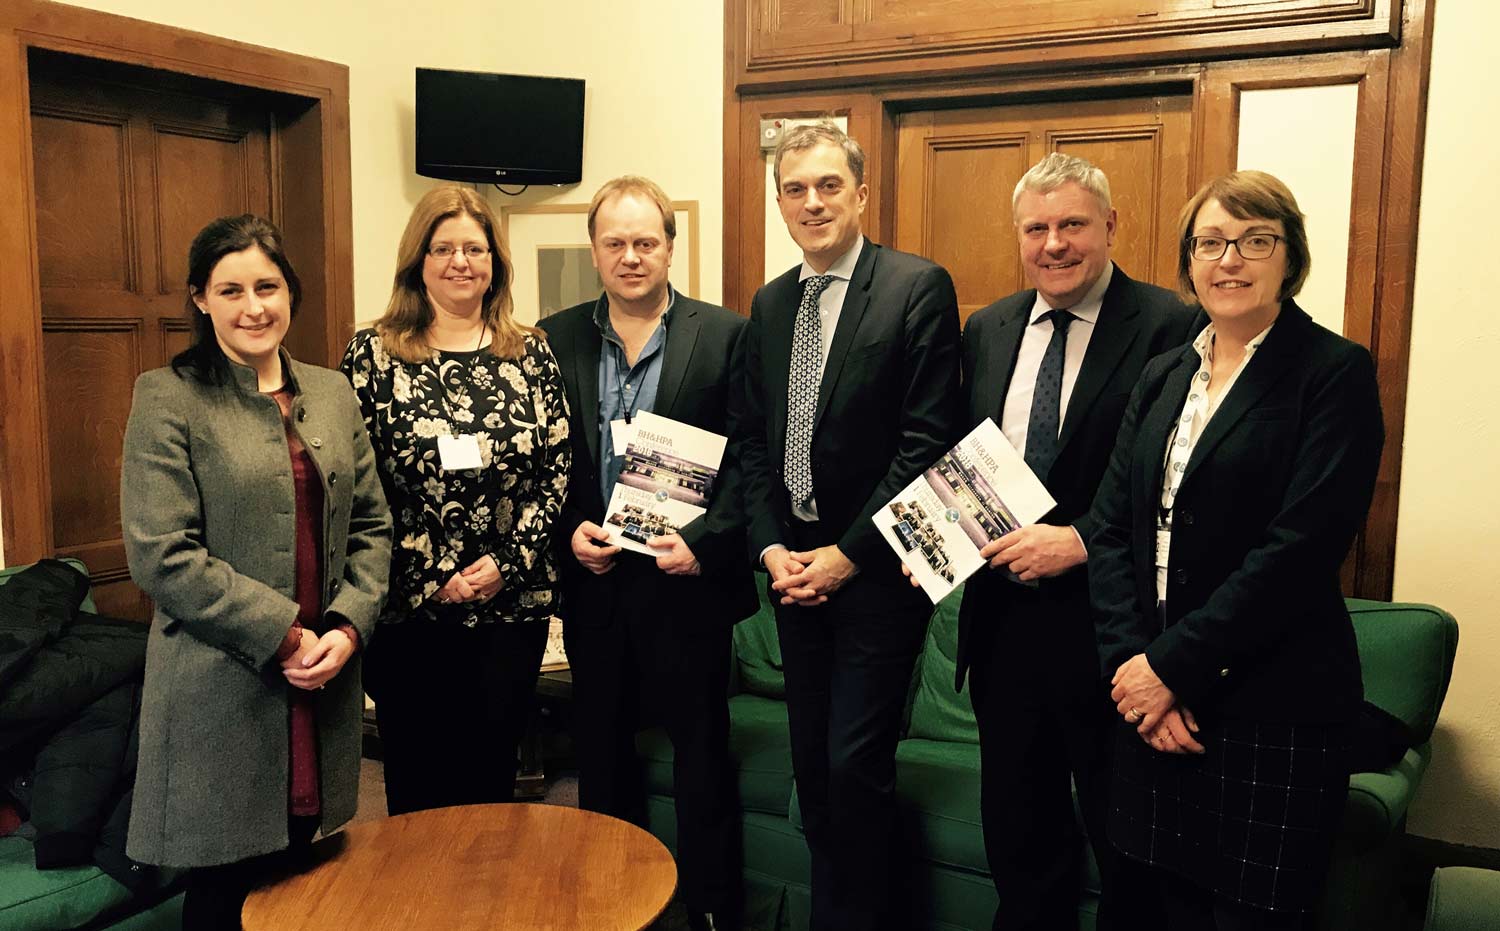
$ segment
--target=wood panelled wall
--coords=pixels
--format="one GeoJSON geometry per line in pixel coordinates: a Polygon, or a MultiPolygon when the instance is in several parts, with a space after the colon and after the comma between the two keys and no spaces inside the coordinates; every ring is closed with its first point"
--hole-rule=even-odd
{"type": "Polygon", "coordinates": [[[1359,88],[1344,334],[1370,348],[1376,360],[1388,437],[1370,516],[1345,571],[1346,591],[1369,598],[1391,597],[1415,266],[1417,219],[1431,41],[1428,25],[1434,0],[1295,0],[1253,4],[1232,0],[1165,0],[1149,5],[1109,0],[997,4],[972,0],[726,0],[724,304],[744,311],[764,278],[765,186],[760,120],[834,114],[848,117],[849,132],[866,147],[870,202],[864,227],[873,238],[894,242],[898,125],[902,113],[949,108],[1190,93],[1194,144],[1189,162],[1189,189],[1236,166],[1239,93],[1262,88],[1352,84],[1359,88]]]}

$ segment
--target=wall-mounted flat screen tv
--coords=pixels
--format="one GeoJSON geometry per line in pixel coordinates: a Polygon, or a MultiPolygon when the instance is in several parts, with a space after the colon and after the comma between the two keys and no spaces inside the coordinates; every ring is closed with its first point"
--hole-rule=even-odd
{"type": "Polygon", "coordinates": [[[581,181],[584,113],[584,80],[573,79],[416,68],[416,171],[423,176],[457,181],[523,184],[567,184],[581,181]]]}

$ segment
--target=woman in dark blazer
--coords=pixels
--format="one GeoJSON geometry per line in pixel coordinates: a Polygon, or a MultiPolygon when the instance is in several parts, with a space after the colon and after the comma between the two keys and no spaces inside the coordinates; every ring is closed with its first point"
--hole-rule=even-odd
{"type": "Polygon", "coordinates": [[[137,772],[127,847],[131,857],[147,863],[192,868],[184,908],[184,928],[238,928],[242,901],[270,854],[305,845],[319,828],[328,833],[354,816],[358,784],[363,697],[356,651],[370,639],[386,588],[391,524],[355,395],[339,373],[294,361],[281,346],[301,291],[274,226],[247,214],[213,221],[191,245],[187,289],[195,340],[166,367],[138,378],[124,443],[121,494],[123,535],[131,576],[157,606],[148,641],[137,772]]]}
{"type": "Polygon", "coordinates": [[[1307,276],[1310,260],[1302,216],[1290,191],[1271,175],[1247,170],[1215,179],[1198,192],[1182,213],[1179,279],[1183,295],[1201,304],[1210,322],[1190,347],[1152,360],[1133,393],[1104,484],[1094,505],[1101,527],[1090,542],[1090,585],[1102,660],[1123,720],[1112,788],[1111,839],[1160,887],[1167,928],[1181,929],[1301,928],[1319,900],[1335,831],[1348,793],[1348,728],[1363,697],[1353,629],[1340,593],[1339,568],[1369,507],[1383,441],[1383,426],[1373,365],[1367,350],[1317,325],[1292,299],[1307,276]]]}

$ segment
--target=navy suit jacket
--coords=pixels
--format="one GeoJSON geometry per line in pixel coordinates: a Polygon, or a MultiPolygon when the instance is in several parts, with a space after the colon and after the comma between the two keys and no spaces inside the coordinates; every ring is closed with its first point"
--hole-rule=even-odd
{"type": "MultiPolygon", "coordinates": [[[[597,576],[580,565],[570,550],[570,538],[584,520],[602,525],[606,506],[599,489],[599,362],[604,340],[594,319],[595,300],[566,309],[539,321],[562,372],[570,408],[570,432],[574,445],[568,493],[556,530],[564,589],[564,619],[605,617],[616,590],[616,570],[597,576]]],[[[742,399],[742,339],[746,326],[745,318],[724,308],[677,294],[669,328],[653,413],[726,436],[733,436],[742,399]]],[[[661,575],[662,594],[686,608],[732,622],[750,616],[759,608],[752,575],[743,563],[744,537],[740,463],[729,449],[723,458],[718,483],[706,513],[679,531],[703,568],[701,577],[661,575]]],[[[615,560],[647,563],[649,556],[623,551],[615,560]]]]}
{"type": "MultiPolygon", "coordinates": [[[[959,329],[955,289],[947,270],[922,258],[883,247],[866,239],[846,293],[820,384],[810,458],[820,524],[836,536],[841,551],[860,568],[862,577],[884,588],[908,588],[897,559],[872,522],[870,516],[947,451],[959,421],[959,329]]],[[[791,507],[783,473],[789,372],[794,324],[802,293],[798,265],[756,291],[746,338],[747,410],[738,450],[745,472],[745,501],[749,517],[749,556],[758,568],[764,547],[787,542],[791,507]]]]}
{"type": "Polygon", "coordinates": [[[1285,301],[1277,321],[1207,425],[1193,450],[1174,501],[1165,625],[1157,618],[1154,549],[1165,445],[1201,359],[1191,347],[1152,359],[1132,397],[1096,508],[1097,529],[1090,543],[1090,581],[1103,663],[1110,670],[1143,651],[1158,676],[1201,721],[1213,717],[1276,722],[1335,722],[1352,718],[1363,696],[1353,629],[1340,590],[1339,568],[1368,512],[1385,437],[1374,367],[1367,349],[1317,325],[1295,302],[1285,301]]]}
{"type": "MultiPolygon", "coordinates": [[[[1148,359],[1187,340],[1196,315],[1169,290],[1132,280],[1116,265],[1061,425],[1059,454],[1044,483],[1058,504],[1040,522],[1060,526],[1074,525],[1086,543],[1095,528],[1088,512],[1104,474],[1128,398],[1148,359]]],[[[1088,604],[1088,562],[1029,591],[994,570],[983,568],[967,582],[961,608],[955,685],[961,688],[977,638],[1000,635],[1022,660],[1017,671],[1035,693],[1078,700],[1099,682],[1100,670],[1088,604]]],[[[1030,288],[993,303],[972,315],[964,332],[963,367],[969,429],[990,416],[999,425],[1011,377],[1037,293],[1030,288]]]]}

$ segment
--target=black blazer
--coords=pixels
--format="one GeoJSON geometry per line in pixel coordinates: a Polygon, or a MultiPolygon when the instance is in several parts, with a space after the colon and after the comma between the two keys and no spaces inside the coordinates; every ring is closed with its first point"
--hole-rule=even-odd
{"type": "MultiPolygon", "coordinates": [[[[813,484],[821,525],[838,535],[837,546],[860,568],[862,577],[906,587],[896,557],[869,518],[948,449],[959,418],[958,314],[954,285],[946,270],[920,257],[884,248],[866,238],[848,288],[824,370],[816,409],[811,454],[813,484]]],[[[760,568],[760,553],[771,544],[789,542],[790,501],[783,476],[789,370],[794,322],[801,297],[800,264],[759,289],[754,297],[746,340],[747,411],[738,447],[745,471],[745,500],[749,518],[749,552],[752,563],[760,568]]]]}
{"type": "MultiPolygon", "coordinates": [[[[1167,289],[1134,281],[1116,265],[1061,425],[1059,454],[1044,484],[1058,503],[1040,522],[1060,526],[1073,525],[1087,542],[1095,527],[1087,512],[1103,477],[1129,395],[1149,359],[1187,341],[1196,314],[1167,289]]],[[[1041,580],[1035,594],[985,568],[968,580],[961,607],[955,687],[962,687],[978,625],[992,625],[1022,659],[1014,673],[1029,678],[1028,689],[1076,700],[1098,684],[1100,671],[1088,603],[1088,563],[1055,578],[1041,580]]],[[[975,312],[965,328],[962,359],[968,430],[990,416],[999,425],[1017,356],[1037,293],[1028,288],[975,312]]]]}
{"type": "Polygon", "coordinates": [[[1102,661],[1109,671],[1141,651],[1164,682],[1197,715],[1251,721],[1334,723],[1351,717],[1361,702],[1362,687],[1353,629],[1340,591],[1339,568],[1367,514],[1385,437],[1374,367],[1366,349],[1315,324],[1293,301],[1285,301],[1279,318],[1206,427],[1193,452],[1175,498],[1165,625],[1156,616],[1154,540],[1166,444],[1200,361],[1192,347],[1151,360],[1131,399],[1095,512],[1099,527],[1090,542],[1090,583],[1102,661]]]}
{"type": "MultiPolygon", "coordinates": [[[[568,492],[556,530],[564,588],[563,617],[600,616],[613,599],[620,569],[596,576],[580,565],[570,551],[570,538],[584,520],[603,525],[606,505],[599,488],[598,369],[603,340],[594,318],[597,300],[572,307],[539,321],[563,374],[569,405],[573,455],[568,492]]],[[[669,324],[654,413],[732,438],[742,399],[741,356],[745,318],[726,309],[678,294],[669,324]]],[[[680,533],[701,563],[701,577],[659,575],[663,596],[675,603],[732,622],[750,616],[759,608],[752,575],[743,564],[744,536],[740,465],[731,448],[726,451],[708,512],[682,528],[680,533]]],[[[648,564],[650,557],[626,551],[616,557],[617,562],[648,564]]]]}

